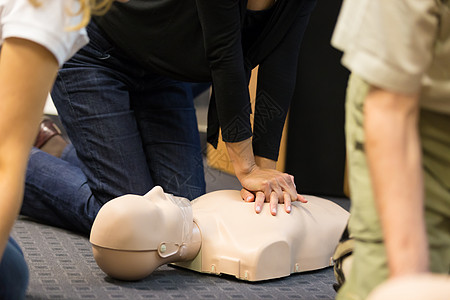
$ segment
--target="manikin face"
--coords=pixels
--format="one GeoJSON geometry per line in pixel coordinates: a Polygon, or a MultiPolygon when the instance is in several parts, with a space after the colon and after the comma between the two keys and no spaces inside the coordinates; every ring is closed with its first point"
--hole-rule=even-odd
{"type": "Polygon", "coordinates": [[[163,263],[165,259],[180,252],[183,244],[190,241],[193,228],[193,219],[191,206],[187,199],[172,196],[164,193],[161,187],[157,186],[144,196],[132,195],[126,195],[113,199],[103,206],[99,212],[92,227],[90,240],[94,249],[94,256],[100,267],[109,275],[126,279],[134,279],[127,276],[126,272],[137,273],[142,278],[145,273],[150,274],[154,269],[163,263]],[[124,260],[123,266],[116,262],[120,259],[124,260]],[[131,268],[132,261],[136,261],[136,265],[131,268]],[[119,272],[121,276],[114,276],[119,272]],[[122,268],[126,268],[125,272],[122,268]]]}

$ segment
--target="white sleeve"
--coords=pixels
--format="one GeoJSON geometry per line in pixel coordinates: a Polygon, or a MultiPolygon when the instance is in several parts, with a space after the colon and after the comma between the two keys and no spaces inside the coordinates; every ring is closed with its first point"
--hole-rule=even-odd
{"type": "Polygon", "coordinates": [[[74,16],[72,12],[77,12],[79,5],[78,1],[68,0],[40,0],[41,5],[38,8],[31,5],[28,0],[7,0],[2,9],[0,18],[1,26],[1,44],[7,37],[16,37],[26,39],[39,44],[47,48],[56,58],[60,66],[88,42],[88,38],[85,29],[68,31],[67,28],[77,25],[82,20],[80,15],[74,16]]]}
{"type": "Polygon", "coordinates": [[[439,24],[439,7],[436,0],[346,0],[343,5],[332,40],[332,45],[344,52],[342,61],[345,66],[373,85],[397,92],[410,94],[416,92],[420,89],[422,80],[431,63],[439,24]]]}

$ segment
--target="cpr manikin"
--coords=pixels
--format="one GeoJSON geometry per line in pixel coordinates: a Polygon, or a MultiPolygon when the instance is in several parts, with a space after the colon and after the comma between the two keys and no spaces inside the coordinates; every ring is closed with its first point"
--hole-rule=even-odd
{"type": "Polygon", "coordinates": [[[101,208],[92,227],[90,241],[93,247],[94,257],[101,269],[111,277],[124,280],[137,280],[148,276],[160,265],[171,263],[199,272],[214,274],[229,274],[243,280],[256,281],[282,277],[295,273],[323,268],[332,265],[331,257],[349,217],[348,212],[332,202],[318,197],[306,196],[308,203],[292,202],[292,212],[288,214],[280,207],[278,214],[273,217],[269,211],[269,205],[264,205],[261,213],[255,214],[253,203],[247,203],[242,200],[239,191],[227,190],[208,193],[190,202],[185,199],[166,194],[158,185],[144,196],[127,195],[111,200],[101,208]]]}

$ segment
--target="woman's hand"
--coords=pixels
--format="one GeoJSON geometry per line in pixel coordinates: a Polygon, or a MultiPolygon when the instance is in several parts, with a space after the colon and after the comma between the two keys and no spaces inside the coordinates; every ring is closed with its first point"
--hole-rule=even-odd
{"type": "Polygon", "coordinates": [[[293,176],[273,169],[262,169],[257,166],[257,169],[240,180],[243,187],[241,191],[241,196],[245,202],[255,202],[255,209],[256,213],[260,213],[264,202],[269,202],[271,215],[276,215],[277,213],[278,203],[284,203],[284,208],[287,213],[291,213],[291,202],[298,201],[304,203],[308,202],[305,198],[297,193],[293,176]]]}
{"type": "Polygon", "coordinates": [[[297,193],[293,176],[275,170],[276,162],[274,161],[258,157],[256,162],[252,150],[251,138],[241,142],[233,143],[226,143],[227,149],[238,179],[243,187],[241,195],[244,200],[250,202],[255,200],[255,210],[257,213],[261,212],[264,202],[269,202],[271,214],[276,216],[278,203],[284,203],[285,210],[288,214],[291,210],[291,202],[296,201],[307,202],[304,198],[297,193]]]}

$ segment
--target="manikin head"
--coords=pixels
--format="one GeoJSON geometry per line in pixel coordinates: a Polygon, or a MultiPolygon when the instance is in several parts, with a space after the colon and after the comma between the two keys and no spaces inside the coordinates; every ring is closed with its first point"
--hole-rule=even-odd
{"type": "Polygon", "coordinates": [[[161,187],[157,186],[143,196],[133,195],[125,195],[111,200],[102,207],[95,220],[91,232],[90,241],[92,245],[95,260],[101,269],[111,277],[124,280],[135,280],[143,278],[150,274],[159,266],[166,263],[194,258],[200,247],[201,240],[197,229],[193,222],[192,209],[188,200],[183,198],[175,197],[169,194],[165,194],[161,187]]]}

